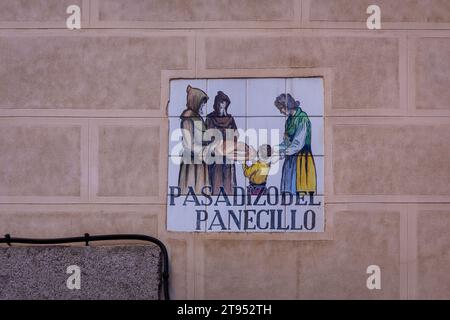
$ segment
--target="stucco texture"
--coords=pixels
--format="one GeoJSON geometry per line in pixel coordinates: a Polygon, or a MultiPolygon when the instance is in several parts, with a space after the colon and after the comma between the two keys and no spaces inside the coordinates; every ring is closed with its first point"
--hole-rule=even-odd
{"type": "Polygon", "coordinates": [[[386,0],[380,0],[375,2],[368,0],[312,0],[310,6],[310,20],[333,21],[340,21],[344,22],[351,21],[358,21],[365,22],[368,16],[364,14],[368,6],[375,4],[379,6],[383,17],[383,21],[390,22],[450,22],[450,3],[445,0],[400,0],[396,1],[386,0]]]}
{"type": "Polygon", "coordinates": [[[71,5],[77,5],[83,8],[82,4],[82,0],[2,0],[0,4],[0,22],[11,22],[15,21],[24,22],[28,22],[32,21],[37,22],[43,22],[56,21],[61,22],[65,21],[64,17],[61,13],[65,13],[68,6],[71,5]]]}
{"type": "Polygon", "coordinates": [[[81,167],[80,160],[81,140],[80,127],[72,126],[55,126],[16,124],[12,122],[4,122],[0,127],[0,196],[46,196],[50,195],[67,196],[80,196],[80,184],[81,167]]]}
{"type": "Polygon", "coordinates": [[[118,0],[99,0],[99,19],[105,21],[119,21],[123,20],[128,21],[217,21],[223,20],[227,21],[258,20],[285,20],[292,19],[293,13],[291,9],[294,2],[293,0],[283,0],[275,2],[268,0],[225,0],[219,1],[197,0],[177,0],[173,1],[157,0],[134,0],[130,1],[118,0]]]}
{"type": "Polygon", "coordinates": [[[387,108],[394,109],[399,108],[399,39],[393,38],[372,38],[335,36],[337,37],[316,37],[311,35],[275,34],[261,32],[251,36],[231,35],[224,33],[220,36],[212,35],[205,39],[206,60],[205,64],[207,68],[309,68],[322,67],[333,68],[334,72],[332,95],[334,109],[387,108]],[[241,52],[245,52],[246,59],[237,58],[241,52]]]}
{"type": "MultiPolygon", "coordinates": [[[[2,266],[0,273],[0,299],[38,300],[125,300],[155,300],[159,299],[161,257],[159,248],[155,245],[139,246],[94,247],[63,247],[59,246],[47,247],[20,247],[0,248],[0,262],[2,266]],[[69,266],[78,266],[80,271],[80,288],[68,289],[67,282],[69,278],[74,273],[71,269],[67,272],[69,266]]],[[[71,280],[72,285],[76,282],[71,280]]]]}
{"type": "Polygon", "coordinates": [[[450,297],[450,281],[445,281],[447,270],[446,266],[449,262],[450,257],[448,253],[449,252],[450,240],[447,232],[449,225],[449,207],[444,205],[441,209],[435,208],[432,209],[420,208],[417,213],[418,217],[417,232],[417,275],[416,280],[418,298],[423,299],[443,299],[448,300],[450,297]]]}

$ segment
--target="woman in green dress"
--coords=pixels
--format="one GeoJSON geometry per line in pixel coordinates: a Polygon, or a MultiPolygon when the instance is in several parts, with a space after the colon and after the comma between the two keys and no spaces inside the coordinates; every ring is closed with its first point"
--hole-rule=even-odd
{"type": "Polygon", "coordinates": [[[282,94],[276,98],[274,103],[278,110],[283,114],[287,116],[283,141],[279,146],[279,150],[280,158],[284,160],[282,171],[281,188],[281,193],[289,193],[293,194],[302,193],[316,193],[317,189],[316,174],[315,164],[311,146],[311,123],[308,115],[304,112],[300,106],[300,102],[295,100],[290,94],[282,94]]]}

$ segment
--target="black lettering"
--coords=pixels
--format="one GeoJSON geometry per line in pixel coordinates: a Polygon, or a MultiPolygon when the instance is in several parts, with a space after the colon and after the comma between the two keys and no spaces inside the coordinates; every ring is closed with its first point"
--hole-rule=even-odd
{"type": "Polygon", "coordinates": [[[276,229],[275,224],[275,210],[273,209],[271,209],[270,212],[271,217],[270,222],[270,228],[271,230],[275,230],[276,229]]]}
{"type": "Polygon", "coordinates": [[[234,207],[235,206],[244,206],[245,204],[245,190],[243,187],[235,186],[233,188],[234,191],[233,202],[234,207]],[[241,199],[241,203],[238,203],[238,199],[240,198],[241,199]],[[241,192],[239,195],[238,190],[242,191],[241,192]]]}
{"type": "Polygon", "coordinates": [[[290,193],[284,193],[282,194],[281,205],[285,205],[288,206],[292,205],[293,201],[293,195],[290,193]],[[286,198],[289,198],[289,201],[286,201],[286,198]]]}
{"type": "Polygon", "coordinates": [[[196,229],[197,231],[201,230],[200,228],[200,224],[208,219],[208,214],[206,210],[196,210],[197,216],[196,229]],[[201,216],[203,212],[204,216],[203,219],[201,216]]]}
{"type": "Polygon", "coordinates": [[[206,198],[207,202],[202,202],[202,205],[209,206],[211,205],[213,201],[211,196],[210,195],[212,192],[212,187],[210,186],[204,186],[201,190],[201,194],[206,198]]]}
{"type": "Polygon", "coordinates": [[[216,200],[215,205],[216,206],[220,203],[225,203],[227,206],[231,206],[231,204],[224,188],[225,187],[220,187],[220,191],[216,200]],[[222,198],[223,198],[223,200],[219,200],[222,198]]]}
{"type": "Polygon", "coordinates": [[[264,206],[262,205],[266,205],[266,201],[263,202],[265,203],[259,203],[259,201],[263,194],[261,191],[257,196],[254,203],[252,204],[256,206],[260,205],[264,206]]]}
{"type": "Polygon", "coordinates": [[[315,206],[320,206],[321,204],[321,202],[315,203],[314,200],[314,192],[310,192],[310,205],[315,206]]]}
{"type": "Polygon", "coordinates": [[[265,230],[269,228],[269,221],[266,222],[266,226],[264,227],[261,226],[261,214],[263,213],[267,213],[265,214],[270,215],[270,212],[267,210],[261,210],[257,213],[256,220],[256,225],[259,230],[265,230]]]}
{"type": "Polygon", "coordinates": [[[304,228],[308,230],[312,230],[315,228],[316,220],[316,215],[314,211],[313,210],[309,210],[304,213],[304,221],[303,225],[306,227],[304,228]],[[311,220],[310,227],[308,227],[308,220],[311,220]],[[310,216],[310,219],[307,218],[310,216]]]}
{"type": "Polygon", "coordinates": [[[298,206],[304,205],[308,205],[307,199],[306,201],[305,198],[305,194],[300,192],[296,194],[296,205],[300,205],[298,206]]]}
{"type": "Polygon", "coordinates": [[[212,230],[212,227],[216,226],[220,226],[221,230],[226,230],[226,228],[222,218],[219,210],[214,210],[215,214],[215,215],[208,230],[212,230]],[[218,223],[215,223],[216,220],[218,220],[218,223]]]}
{"type": "Polygon", "coordinates": [[[249,227],[249,222],[253,222],[253,218],[251,217],[249,217],[249,212],[254,212],[252,213],[256,214],[256,210],[244,210],[244,230],[255,230],[256,228],[256,226],[252,226],[254,227],[252,228],[249,227]]]}
{"type": "Polygon", "coordinates": [[[291,209],[291,230],[303,230],[303,228],[301,225],[298,229],[296,226],[296,218],[297,210],[293,209],[291,209]]]}
{"type": "Polygon", "coordinates": [[[228,225],[230,230],[231,228],[231,217],[235,224],[239,231],[240,229],[241,231],[241,226],[242,210],[239,210],[239,219],[236,215],[233,210],[228,210],[228,225]]]}
{"type": "Polygon", "coordinates": [[[181,188],[177,186],[171,186],[169,187],[170,189],[169,193],[170,197],[170,204],[171,206],[175,205],[174,199],[179,197],[181,194],[181,188]]]}
{"type": "Polygon", "coordinates": [[[286,219],[283,219],[284,211],[283,209],[279,209],[277,210],[278,216],[278,223],[277,230],[287,230],[289,229],[289,225],[285,226],[284,225],[283,221],[286,219]]]}
{"type": "Polygon", "coordinates": [[[190,187],[192,186],[188,187],[188,194],[187,194],[183,203],[183,206],[186,206],[186,203],[189,202],[194,202],[195,204],[195,206],[201,206],[201,205],[199,201],[193,188],[194,187],[190,187]],[[191,198],[192,196],[193,200],[188,200],[190,196],[191,198]]]}
{"type": "Polygon", "coordinates": [[[278,188],[275,186],[271,186],[267,188],[267,194],[268,196],[271,195],[275,195],[277,199],[279,195],[278,188]],[[270,190],[275,190],[274,194],[272,194],[272,191],[270,190]]]}

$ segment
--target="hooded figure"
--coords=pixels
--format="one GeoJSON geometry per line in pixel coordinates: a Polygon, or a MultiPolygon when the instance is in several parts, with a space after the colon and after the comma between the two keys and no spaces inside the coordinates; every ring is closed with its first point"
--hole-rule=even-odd
{"type": "Polygon", "coordinates": [[[201,191],[204,186],[209,186],[209,180],[207,166],[203,160],[203,156],[205,149],[208,144],[204,142],[203,136],[206,130],[206,126],[204,121],[200,114],[202,109],[209,98],[206,93],[199,89],[187,86],[187,101],[186,108],[180,116],[182,133],[183,149],[183,158],[181,162],[178,183],[183,195],[188,192],[188,187],[192,187],[196,194],[201,194],[201,191]]]}
{"type": "MultiPolygon", "coordinates": [[[[206,121],[207,129],[216,129],[220,131],[224,142],[223,145],[224,150],[227,148],[226,143],[236,143],[238,137],[236,132],[237,128],[234,118],[228,113],[228,108],[231,102],[228,96],[221,91],[218,91],[214,103],[214,111],[208,114],[206,121]],[[233,135],[233,141],[226,141],[227,134],[226,133],[227,130],[232,130],[231,132],[233,135]]],[[[232,195],[234,190],[233,187],[236,186],[236,178],[235,163],[230,163],[229,159],[228,162],[225,156],[220,163],[214,163],[209,165],[209,178],[211,185],[213,195],[218,195],[222,186],[227,195],[232,195]]]]}

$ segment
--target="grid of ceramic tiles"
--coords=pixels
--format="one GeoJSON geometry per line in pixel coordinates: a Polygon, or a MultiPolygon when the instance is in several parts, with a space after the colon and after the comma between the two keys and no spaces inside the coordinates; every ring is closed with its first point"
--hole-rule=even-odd
{"type": "MultiPolygon", "coordinates": [[[[318,77],[310,78],[259,78],[237,79],[190,79],[174,80],[170,81],[169,122],[168,200],[167,225],[169,231],[226,232],[287,232],[324,232],[323,194],[324,195],[324,102],[323,79],[318,77]],[[320,203],[313,230],[297,230],[292,224],[291,212],[302,205],[308,207],[309,198],[280,201],[276,194],[281,192],[285,159],[283,157],[271,163],[266,182],[266,188],[271,195],[266,195],[255,205],[257,195],[251,194],[252,176],[246,172],[243,161],[234,162],[233,169],[236,179],[234,186],[240,187],[239,191],[233,188],[233,193],[245,195],[247,201],[231,203],[233,209],[258,210],[259,206],[276,210],[282,210],[287,214],[272,217],[272,221],[264,221],[262,217],[258,224],[263,226],[272,225],[268,228],[240,228],[232,216],[223,217],[223,221],[208,221],[210,214],[204,223],[199,221],[199,215],[185,213],[191,211],[204,210],[209,213],[208,206],[211,201],[205,195],[198,195],[198,204],[192,201],[185,202],[190,191],[184,188],[179,189],[180,171],[183,149],[181,126],[181,116],[187,108],[188,86],[203,91],[209,98],[200,115],[207,124],[207,119],[214,116],[216,96],[221,92],[227,96],[230,102],[227,109],[227,114],[232,117],[238,130],[238,141],[250,145],[257,153],[263,145],[270,145],[272,150],[283,142],[288,117],[275,107],[275,99],[281,95],[289,95],[299,102],[301,108],[307,115],[311,124],[311,148],[315,165],[317,186],[313,203],[320,203]]],[[[230,208],[230,204],[223,200],[218,194],[213,191],[211,209],[215,212],[227,212],[230,208]]],[[[259,153],[255,161],[245,162],[246,168],[252,167],[259,158],[259,153]]],[[[211,168],[207,170],[211,181],[211,168]]]]}

